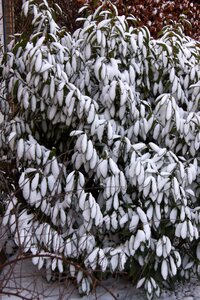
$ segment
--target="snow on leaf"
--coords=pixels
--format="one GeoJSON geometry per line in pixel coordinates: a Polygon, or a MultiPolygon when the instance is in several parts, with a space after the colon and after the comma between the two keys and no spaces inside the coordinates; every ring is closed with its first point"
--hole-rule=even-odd
{"type": "Polygon", "coordinates": [[[108,160],[106,159],[102,159],[99,163],[97,167],[101,175],[105,178],[107,177],[108,171],[108,160]]]}
{"type": "Polygon", "coordinates": [[[146,279],[145,277],[141,278],[137,283],[136,289],[137,288],[138,289],[143,286],[144,283],[146,279]]]}
{"type": "Polygon", "coordinates": [[[147,219],[146,215],[143,210],[139,207],[137,207],[136,211],[137,209],[137,213],[143,224],[147,223],[147,219]]]}
{"type": "Polygon", "coordinates": [[[53,191],[53,190],[55,187],[56,180],[54,176],[53,175],[49,175],[51,176],[48,176],[47,181],[49,190],[52,191],[53,191]]]}
{"type": "Polygon", "coordinates": [[[31,183],[31,190],[35,190],[37,188],[39,181],[39,173],[37,173],[34,177],[31,183]]]}
{"type": "Polygon", "coordinates": [[[119,170],[116,163],[114,162],[112,158],[109,158],[109,166],[111,171],[114,175],[119,173],[119,170]]]}
{"type": "Polygon", "coordinates": [[[114,254],[116,255],[113,255],[110,261],[112,271],[113,273],[116,269],[119,263],[119,259],[118,254],[114,254]]]}
{"type": "Polygon", "coordinates": [[[187,221],[184,221],[182,224],[182,229],[181,227],[180,236],[183,238],[181,239],[186,239],[187,235],[187,221]]]}
{"type": "Polygon", "coordinates": [[[28,199],[30,195],[30,182],[29,178],[27,178],[24,183],[23,186],[23,191],[22,189],[24,199],[27,200],[28,200],[28,199]]]}
{"type": "Polygon", "coordinates": [[[137,232],[134,242],[134,245],[133,246],[134,250],[137,250],[139,247],[142,241],[143,243],[146,239],[144,231],[139,229],[137,232]]]}
{"type": "Polygon", "coordinates": [[[133,213],[133,217],[132,215],[131,221],[129,225],[129,230],[131,231],[135,231],[138,225],[139,221],[139,216],[135,213],[134,215],[133,213]]]}
{"type": "Polygon", "coordinates": [[[162,261],[161,268],[161,274],[164,280],[166,280],[168,276],[168,271],[169,273],[167,261],[165,259],[162,261]]]}
{"type": "Polygon", "coordinates": [[[176,222],[177,218],[177,212],[178,214],[177,208],[173,208],[170,213],[170,221],[174,224],[176,222]]]}
{"type": "Polygon", "coordinates": [[[39,54],[37,56],[35,64],[35,71],[38,72],[41,70],[42,66],[42,54],[40,51],[39,54]]]}
{"type": "Polygon", "coordinates": [[[58,177],[60,173],[60,170],[56,157],[53,157],[51,163],[51,169],[52,173],[55,178],[59,178],[58,177]]]}
{"type": "Polygon", "coordinates": [[[21,138],[18,143],[17,150],[17,155],[19,160],[23,157],[24,153],[25,149],[24,151],[25,147],[24,142],[22,138],[21,138]]]}
{"type": "Polygon", "coordinates": [[[163,245],[161,240],[159,239],[157,243],[156,250],[156,254],[159,258],[160,257],[163,255],[163,245]]]}
{"type": "Polygon", "coordinates": [[[41,193],[42,197],[45,197],[47,192],[47,182],[46,177],[43,177],[42,181],[41,182],[41,193]]]}

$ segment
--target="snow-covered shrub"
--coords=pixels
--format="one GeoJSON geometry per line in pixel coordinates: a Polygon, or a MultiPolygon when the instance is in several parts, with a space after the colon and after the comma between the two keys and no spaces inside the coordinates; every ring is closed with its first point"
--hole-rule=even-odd
{"type": "Polygon", "coordinates": [[[15,162],[18,177],[13,194],[9,194],[6,200],[3,224],[8,226],[16,244],[26,253],[41,254],[32,259],[39,268],[46,267],[49,279],[54,271],[69,271],[71,277],[76,278],[81,293],[89,293],[93,276],[105,271],[116,272],[126,270],[137,280],[137,287],[144,286],[149,298],[160,294],[160,287],[168,285],[176,279],[189,279],[191,273],[200,273],[199,263],[200,257],[199,231],[200,217],[200,163],[199,159],[200,137],[200,49],[196,41],[184,35],[180,26],[163,28],[163,37],[154,41],[146,27],[134,28],[135,18],[119,16],[115,7],[110,2],[110,9],[104,10],[103,5],[84,20],[84,26],[71,35],[55,23],[52,10],[45,0],[40,4],[33,0],[26,0],[23,5],[24,16],[33,17],[31,37],[25,32],[11,43],[4,59],[3,77],[14,104],[14,112],[8,109],[8,103],[1,104],[5,117],[0,136],[1,156],[15,162]]]}

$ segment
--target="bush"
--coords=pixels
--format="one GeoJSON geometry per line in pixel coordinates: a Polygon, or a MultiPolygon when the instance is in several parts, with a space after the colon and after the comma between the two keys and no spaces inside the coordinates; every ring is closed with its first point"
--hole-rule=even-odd
{"type": "Polygon", "coordinates": [[[3,225],[9,228],[11,237],[20,248],[21,254],[32,253],[34,264],[47,269],[48,280],[57,269],[60,273],[67,272],[77,281],[80,293],[89,293],[93,282],[102,273],[127,271],[132,278],[136,278],[137,286],[146,288],[148,298],[159,296],[162,285],[169,286],[177,279],[189,279],[191,274],[199,274],[200,245],[199,241],[200,201],[200,162],[199,158],[200,136],[200,115],[199,111],[200,91],[200,50],[196,41],[184,35],[181,24],[163,28],[162,38],[156,40],[152,38],[147,27],[135,28],[135,17],[118,16],[117,8],[109,2],[106,10],[101,6],[91,15],[84,19],[83,27],[70,34],[56,24],[52,17],[54,13],[45,0],[40,4],[32,0],[26,0],[23,6],[24,15],[33,17],[31,34],[23,33],[16,42],[11,43],[3,61],[3,74],[2,85],[6,94],[11,93],[14,105],[14,112],[9,109],[9,102],[1,98],[1,110],[4,115],[4,121],[1,126],[0,144],[1,157],[13,166],[12,191],[4,191],[4,208],[3,225]]]}
{"type": "MultiPolygon", "coordinates": [[[[56,2],[60,7],[62,11],[63,12],[56,16],[54,16],[58,19],[55,21],[59,22],[60,27],[61,26],[65,26],[68,30],[72,32],[73,31],[77,28],[76,18],[78,17],[78,11],[83,3],[81,1],[77,0],[57,0],[56,2]]],[[[21,14],[22,0],[15,0],[13,4],[14,5],[15,25],[15,33],[29,31],[30,26],[31,22],[31,19],[23,18],[25,17],[21,14]]],[[[54,8],[56,7],[55,1],[53,0],[49,0],[49,5],[54,8]]]]}
{"type": "Polygon", "coordinates": [[[182,20],[184,27],[184,33],[198,40],[199,40],[200,36],[200,22],[199,18],[200,10],[200,5],[198,1],[184,0],[169,0],[171,1],[165,0],[160,1],[158,0],[145,0],[147,1],[139,0],[128,0],[120,2],[125,5],[122,5],[121,13],[132,14],[135,16],[137,16],[138,22],[140,26],[144,25],[148,27],[152,35],[156,38],[158,37],[162,27],[175,21],[178,22],[182,20]],[[190,24],[187,23],[186,20],[190,22],[190,24]]]}

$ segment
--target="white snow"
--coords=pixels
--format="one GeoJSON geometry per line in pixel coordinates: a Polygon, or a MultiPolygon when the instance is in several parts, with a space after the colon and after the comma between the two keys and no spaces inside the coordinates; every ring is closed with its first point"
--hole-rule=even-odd
{"type": "MultiPolygon", "coordinates": [[[[13,293],[13,295],[0,294],[0,300],[19,300],[20,298],[15,296],[16,291],[18,291],[22,297],[22,299],[54,300],[61,300],[59,299],[68,300],[80,300],[78,299],[87,300],[114,300],[113,296],[108,291],[109,289],[118,300],[146,300],[145,292],[141,289],[137,289],[126,278],[122,278],[122,276],[102,281],[102,286],[97,288],[96,295],[95,293],[89,296],[81,297],[73,284],[69,280],[65,280],[59,283],[58,281],[48,283],[45,277],[43,269],[39,271],[32,263],[31,260],[24,260],[15,264],[13,271],[10,267],[5,268],[0,277],[0,282],[3,287],[3,292],[13,293]],[[4,287],[4,284],[8,278],[8,280],[4,287]]],[[[190,283],[182,284],[175,284],[175,291],[164,290],[159,299],[162,300],[200,300],[200,283],[196,278],[192,278],[190,283]]]]}

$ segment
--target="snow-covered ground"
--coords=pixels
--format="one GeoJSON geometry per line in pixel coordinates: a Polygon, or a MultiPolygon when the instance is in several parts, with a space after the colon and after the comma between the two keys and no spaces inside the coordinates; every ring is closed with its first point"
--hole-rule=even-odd
{"type": "MultiPolygon", "coordinates": [[[[48,283],[45,278],[43,272],[38,270],[32,263],[33,262],[27,260],[15,265],[14,269],[6,269],[1,275],[1,284],[5,282],[5,278],[9,279],[4,287],[3,291],[7,291],[11,294],[10,296],[2,295],[0,299],[5,300],[19,300],[20,298],[15,296],[16,290],[21,291],[22,299],[41,300],[80,300],[78,299],[87,300],[113,300],[114,298],[104,287],[110,290],[116,298],[114,299],[125,300],[142,300],[146,299],[145,294],[143,290],[138,290],[126,280],[121,278],[117,278],[105,281],[103,281],[102,286],[97,288],[96,294],[89,296],[80,297],[75,287],[68,281],[59,284],[57,283],[48,283]]],[[[176,285],[175,291],[164,291],[159,299],[164,300],[200,300],[200,283],[197,279],[193,278],[191,282],[183,285],[176,285]]]]}

